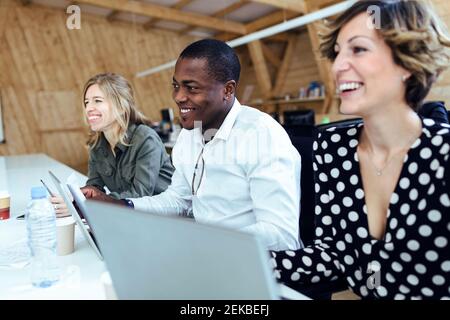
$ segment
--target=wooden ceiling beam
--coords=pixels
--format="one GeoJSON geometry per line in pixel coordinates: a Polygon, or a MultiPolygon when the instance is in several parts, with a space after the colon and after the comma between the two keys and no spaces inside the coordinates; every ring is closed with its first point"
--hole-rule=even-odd
{"type": "Polygon", "coordinates": [[[262,42],[261,43],[261,44],[264,56],[267,60],[269,62],[274,66],[278,68],[281,65],[281,61],[278,57],[273,51],[272,49],[262,42]]]}
{"type": "Polygon", "coordinates": [[[300,15],[299,13],[290,11],[281,10],[265,16],[245,25],[248,33],[254,32],[259,30],[291,19],[300,15]]]}
{"type": "MultiPolygon", "coordinates": [[[[237,10],[247,4],[248,4],[249,0],[241,0],[213,14],[212,17],[219,18],[221,18],[237,10]]],[[[187,33],[196,28],[191,26],[179,31],[181,32],[179,33],[187,33]]]]}
{"type": "Polygon", "coordinates": [[[141,2],[134,0],[79,0],[75,1],[80,4],[86,4],[131,13],[138,14],[144,16],[193,25],[226,32],[230,32],[240,34],[246,34],[246,29],[244,24],[193,13],[189,12],[184,12],[171,8],[145,2],[141,2]]]}
{"type": "Polygon", "coordinates": [[[258,85],[261,93],[264,98],[269,98],[271,94],[272,87],[270,74],[264,57],[262,46],[260,40],[256,40],[247,44],[254,69],[255,74],[258,85]]]}
{"type": "MultiPolygon", "coordinates": [[[[300,15],[298,12],[294,12],[290,11],[280,10],[265,16],[256,20],[245,25],[247,32],[250,33],[257,31],[261,29],[269,27],[276,24],[296,17],[300,15]]],[[[231,40],[239,36],[231,33],[226,32],[219,34],[214,38],[225,41],[231,40]]]]}
{"type": "Polygon", "coordinates": [[[283,57],[281,66],[278,70],[274,88],[272,92],[272,97],[278,96],[282,94],[282,89],[285,83],[286,77],[288,73],[291,63],[293,57],[295,52],[296,36],[295,34],[291,34],[283,57]]]}
{"type": "MultiPolygon", "coordinates": [[[[172,9],[176,9],[179,10],[186,6],[190,4],[193,0],[180,0],[172,6],[171,7],[172,9]]],[[[159,21],[161,21],[161,19],[157,19],[153,18],[151,20],[144,24],[144,26],[143,26],[145,30],[149,30],[152,27],[159,21]]]]}
{"type": "Polygon", "coordinates": [[[229,6],[224,8],[224,9],[218,11],[213,14],[214,17],[223,17],[239,9],[245,5],[248,4],[249,0],[238,0],[240,1],[236,2],[229,6]]]}
{"type": "Polygon", "coordinates": [[[303,0],[251,0],[252,2],[265,4],[273,6],[282,9],[295,11],[301,13],[305,13],[305,5],[303,0]]]}

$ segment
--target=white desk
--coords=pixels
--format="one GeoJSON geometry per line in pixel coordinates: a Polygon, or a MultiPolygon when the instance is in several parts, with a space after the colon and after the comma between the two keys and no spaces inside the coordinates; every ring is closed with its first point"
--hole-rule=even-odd
{"type": "MultiPolygon", "coordinates": [[[[76,226],[75,239],[75,252],[69,255],[57,257],[61,264],[62,278],[55,286],[43,289],[31,287],[29,265],[22,268],[10,268],[0,267],[0,299],[105,299],[104,291],[100,279],[101,274],[106,270],[104,263],[99,260],[76,226]]],[[[52,190],[56,189],[52,183],[47,170],[54,172],[63,182],[73,173],[77,174],[80,179],[86,180],[86,177],[65,165],[43,154],[35,154],[33,155],[0,157],[0,189],[7,189],[11,195],[11,218],[7,220],[0,220],[0,248],[9,243],[13,243],[26,238],[26,225],[24,220],[18,220],[14,217],[24,213],[30,198],[31,187],[41,185],[40,179],[44,180],[52,190]]]]}

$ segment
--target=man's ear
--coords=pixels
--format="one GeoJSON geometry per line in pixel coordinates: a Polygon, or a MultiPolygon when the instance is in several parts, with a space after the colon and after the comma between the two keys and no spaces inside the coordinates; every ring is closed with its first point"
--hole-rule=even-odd
{"type": "Polygon", "coordinates": [[[225,83],[224,92],[224,98],[225,100],[229,100],[234,97],[236,90],[236,85],[237,87],[236,81],[232,80],[230,80],[225,83]]]}

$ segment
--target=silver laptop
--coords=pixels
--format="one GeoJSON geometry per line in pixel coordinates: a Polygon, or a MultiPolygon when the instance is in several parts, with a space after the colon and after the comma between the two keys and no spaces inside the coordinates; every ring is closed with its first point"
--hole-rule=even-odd
{"type": "MultiPolygon", "coordinates": [[[[49,171],[49,174],[60,195],[62,196],[72,216],[76,222],[86,240],[99,258],[99,259],[103,260],[102,255],[96,243],[96,239],[89,224],[86,219],[86,224],[74,206],[70,198],[59,179],[53,172],[49,171]]],[[[86,200],[84,196],[81,192],[79,188],[72,185],[67,185],[79,209],[84,217],[86,217],[86,209],[84,204],[86,200]]]]}
{"type": "MultiPolygon", "coordinates": [[[[280,293],[269,263],[269,255],[255,236],[214,226],[196,223],[192,220],[180,217],[169,217],[145,213],[123,207],[90,200],[86,200],[86,217],[95,232],[116,292],[119,299],[236,299],[278,299],[280,293]]],[[[307,298],[300,295],[296,298],[307,298]]]]}

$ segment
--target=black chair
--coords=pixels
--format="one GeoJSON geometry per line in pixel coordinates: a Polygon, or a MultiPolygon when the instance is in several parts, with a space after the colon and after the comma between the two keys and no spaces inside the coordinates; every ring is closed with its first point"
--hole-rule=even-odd
{"type": "Polygon", "coordinates": [[[286,111],[283,113],[284,121],[284,126],[288,127],[299,126],[313,126],[315,123],[315,114],[314,110],[309,109],[307,110],[286,111]]]}
{"type": "Polygon", "coordinates": [[[426,102],[419,108],[418,113],[420,115],[426,118],[429,118],[435,120],[436,122],[449,124],[450,119],[449,115],[449,111],[446,109],[444,101],[429,101],[431,102],[426,102]]]}
{"type": "MultiPolygon", "coordinates": [[[[299,229],[302,241],[305,246],[311,245],[315,237],[315,188],[313,166],[313,153],[312,146],[314,141],[317,137],[318,132],[334,126],[346,126],[356,123],[361,123],[363,119],[357,118],[355,119],[347,119],[317,126],[311,125],[300,125],[284,126],[294,146],[298,151],[301,156],[301,188],[299,229]]],[[[327,283],[321,283],[292,288],[298,291],[313,299],[324,300],[330,300],[333,293],[348,289],[347,284],[344,280],[327,283]]]]}
{"type": "Polygon", "coordinates": [[[300,188],[301,192],[300,203],[300,221],[299,219],[300,234],[302,241],[305,246],[312,243],[314,236],[314,209],[315,205],[314,182],[314,177],[312,163],[312,146],[316,133],[316,126],[308,125],[294,126],[286,126],[284,127],[290,138],[292,143],[299,153],[301,157],[301,173],[300,188]]]}

